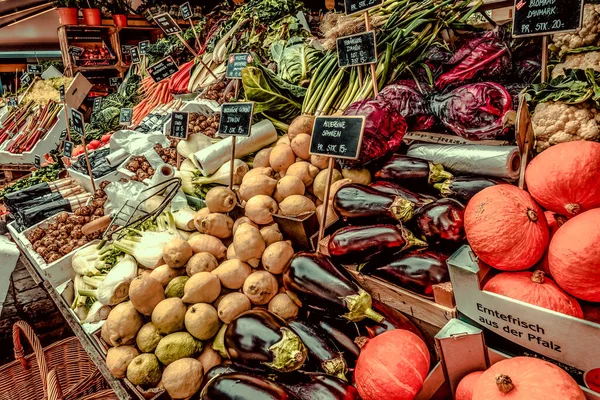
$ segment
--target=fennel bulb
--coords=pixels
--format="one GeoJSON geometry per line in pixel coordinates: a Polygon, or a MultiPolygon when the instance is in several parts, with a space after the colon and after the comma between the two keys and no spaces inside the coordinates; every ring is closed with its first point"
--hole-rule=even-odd
{"type": "Polygon", "coordinates": [[[85,323],[94,323],[99,322],[103,320],[106,320],[111,310],[111,308],[107,305],[102,304],[100,301],[95,301],[90,308],[85,319],[80,322],[85,323]]]}
{"type": "Polygon", "coordinates": [[[196,212],[189,207],[186,207],[172,213],[177,229],[187,231],[195,231],[194,220],[194,216],[196,212]]]}
{"type": "MultiPolygon", "coordinates": [[[[231,161],[224,163],[212,176],[204,177],[198,172],[193,172],[181,171],[179,176],[182,180],[182,189],[186,194],[204,198],[206,190],[202,190],[202,186],[215,185],[220,185],[225,186],[229,185],[230,179],[231,161]]],[[[241,160],[237,159],[234,162],[233,179],[234,177],[234,185],[241,184],[243,177],[249,170],[249,166],[241,160]]]]}
{"type": "Polygon", "coordinates": [[[96,288],[91,290],[87,289],[79,290],[79,295],[94,298],[104,305],[115,305],[127,299],[129,291],[130,282],[137,276],[137,264],[135,260],[132,256],[126,254],[108,273],[106,276],[87,277],[83,277],[83,282],[96,288]]]}

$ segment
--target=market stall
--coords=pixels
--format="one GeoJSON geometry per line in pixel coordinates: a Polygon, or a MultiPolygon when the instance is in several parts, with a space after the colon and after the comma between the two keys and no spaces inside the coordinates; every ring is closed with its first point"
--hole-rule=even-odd
{"type": "Polygon", "coordinates": [[[62,24],[59,34],[67,78],[38,79],[33,72],[20,93],[7,97],[0,132],[0,160],[31,165],[34,173],[3,188],[0,194],[12,222],[7,226],[31,273],[48,292],[118,398],[161,399],[434,399],[486,400],[505,397],[532,400],[561,391],[561,399],[600,400],[600,309],[598,240],[600,152],[597,133],[598,69],[592,59],[600,50],[599,11],[595,5],[556,6],[553,22],[541,1],[514,7],[507,1],[346,1],[346,10],[311,17],[301,1],[252,0],[238,6],[223,4],[201,12],[189,4],[137,10],[148,21],[129,26],[62,24]],[[539,378],[552,375],[556,387],[539,378]]]}

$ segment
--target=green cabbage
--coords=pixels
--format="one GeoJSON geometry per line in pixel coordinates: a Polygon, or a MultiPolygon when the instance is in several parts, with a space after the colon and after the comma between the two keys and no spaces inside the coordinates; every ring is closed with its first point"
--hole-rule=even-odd
{"type": "Polygon", "coordinates": [[[277,63],[279,77],[289,83],[297,85],[306,86],[311,76],[313,71],[324,55],[318,50],[308,45],[304,44],[302,39],[298,38],[291,38],[288,42],[282,41],[275,42],[271,47],[271,52],[273,60],[277,63]]]}

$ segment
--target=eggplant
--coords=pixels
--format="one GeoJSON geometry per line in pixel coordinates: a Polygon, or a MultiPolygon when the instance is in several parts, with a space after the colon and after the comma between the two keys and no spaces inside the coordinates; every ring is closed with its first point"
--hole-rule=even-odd
{"type": "Polygon", "coordinates": [[[276,373],[274,371],[261,368],[251,368],[247,366],[234,363],[229,360],[225,360],[220,364],[214,366],[204,373],[202,382],[201,387],[203,387],[213,378],[224,374],[235,373],[241,373],[249,375],[255,375],[261,377],[270,377],[276,373]]]}
{"type": "Polygon", "coordinates": [[[437,198],[428,194],[416,193],[405,188],[399,185],[392,182],[386,181],[377,181],[370,184],[369,186],[384,193],[402,197],[409,201],[413,203],[418,207],[437,200],[437,198]]]}
{"type": "Polygon", "coordinates": [[[200,400],[215,400],[219,399],[242,400],[248,399],[255,400],[299,400],[295,395],[282,386],[265,378],[253,375],[236,372],[232,373],[227,373],[217,376],[210,380],[200,393],[200,400]]]}
{"type": "Polygon", "coordinates": [[[345,320],[340,320],[325,318],[318,314],[310,313],[307,319],[323,331],[331,341],[335,344],[337,348],[341,350],[345,360],[349,368],[354,368],[360,352],[360,347],[355,343],[356,339],[362,336],[357,323],[352,322],[345,320]]]}
{"type": "Polygon", "coordinates": [[[459,202],[453,199],[445,198],[423,206],[416,210],[412,223],[416,226],[423,239],[427,240],[428,244],[453,243],[459,243],[463,241],[465,237],[464,222],[464,215],[465,207],[459,202]]]}
{"type": "Polygon", "coordinates": [[[384,193],[378,190],[362,184],[349,184],[340,188],[334,196],[333,203],[333,207],[344,220],[353,222],[370,221],[387,221],[394,220],[405,222],[412,218],[416,204],[400,195],[395,195],[384,193]]]}
{"type": "Polygon", "coordinates": [[[362,400],[356,388],[350,384],[338,378],[325,374],[314,374],[306,374],[310,379],[298,379],[299,382],[292,384],[283,383],[283,386],[296,396],[300,400],[362,400]]]}
{"type": "Polygon", "coordinates": [[[378,257],[382,254],[402,251],[412,247],[428,246],[426,243],[418,239],[407,229],[401,225],[397,226],[386,224],[377,224],[379,225],[361,226],[350,226],[339,229],[331,235],[328,245],[328,251],[332,260],[337,263],[348,264],[355,264],[361,262],[365,262],[374,257],[378,257]]]}
{"type": "Polygon", "coordinates": [[[372,299],[370,295],[361,287],[355,279],[345,268],[335,266],[328,257],[318,253],[301,252],[292,257],[288,267],[283,276],[283,283],[286,290],[293,293],[303,306],[328,314],[335,318],[343,317],[351,321],[358,321],[368,317],[380,322],[384,318],[371,308],[372,299]]]}
{"type": "Polygon", "coordinates": [[[423,296],[433,297],[433,292],[432,285],[450,281],[446,260],[450,255],[431,250],[414,250],[407,253],[397,255],[387,258],[376,259],[364,265],[359,271],[366,275],[375,276],[423,296]]]}
{"type": "Polygon", "coordinates": [[[288,327],[284,320],[269,311],[261,309],[253,309],[242,314],[229,324],[225,332],[225,345],[231,361],[247,365],[263,365],[280,372],[288,372],[299,369],[304,363],[307,357],[307,350],[300,338],[288,327]]]}
{"type": "Polygon", "coordinates": [[[346,379],[347,365],[343,356],[332,341],[320,328],[307,321],[296,320],[288,322],[289,327],[299,336],[307,348],[309,356],[309,362],[313,358],[318,364],[320,369],[326,373],[337,377],[345,381],[346,379]]]}
{"type": "Polygon", "coordinates": [[[379,301],[373,300],[373,308],[379,313],[384,316],[384,320],[379,323],[369,320],[361,321],[357,324],[362,334],[363,328],[370,339],[373,338],[387,331],[397,329],[402,329],[407,330],[417,335],[426,343],[426,341],[421,332],[409,319],[400,312],[386,305],[379,301]]]}
{"type": "Polygon", "coordinates": [[[444,197],[452,198],[466,204],[473,196],[487,187],[494,186],[501,183],[500,181],[481,177],[456,177],[453,179],[447,180],[441,183],[437,183],[433,185],[440,193],[444,197]]]}
{"type": "Polygon", "coordinates": [[[441,164],[418,158],[411,157],[404,155],[395,154],[380,170],[375,173],[375,178],[377,179],[393,181],[403,186],[414,188],[425,188],[432,184],[453,178],[453,175],[445,170],[441,164]]]}

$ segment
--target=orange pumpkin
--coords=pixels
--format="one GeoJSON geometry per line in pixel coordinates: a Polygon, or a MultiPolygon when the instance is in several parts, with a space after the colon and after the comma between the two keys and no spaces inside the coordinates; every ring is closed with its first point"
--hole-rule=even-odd
{"type": "Polygon", "coordinates": [[[495,293],[565,314],[579,318],[583,318],[583,311],[577,300],[566,293],[551,279],[545,277],[544,271],[536,271],[532,272],[524,271],[526,272],[502,273],[497,275],[490,279],[484,287],[484,290],[495,293]]]}
{"type": "Polygon", "coordinates": [[[493,365],[481,375],[474,389],[472,400],[585,400],[585,395],[574,379],[563,370],[551,363],[534,358],[524,357],[515,357],[515,358],[503,360],[493,365]]]}
{"type": "MultiPolygon", "coordinates": [[[[546,218],[548,224],[549,230],[549,235],[550,241],[558,229],[567,221],[566,217],[555,213],[551,211],[545,211],[544,214],[546,218]]],[[[543,271],[546,275],[551,276],[549,268],[548,259],[548,253],[547,249],[542,258],[536,267],[536,269],[543,271]]]]}
{"type": "Polygon", "coordinates": [[[455,394],[455,400],[472,400],[473,392],[475,386],[478,381],[479,377],[483,374],[483,371],[476,371],[469,374],[462,379],[458,385],[455,394]]]}
{"type": "Polygon", "coordinates": [[[465,230],[468,241],[476,255],[484,262],[495,268],[506,271],[517,271],[527,269],[536,264],[542,257],[548,245],[549,239],[549,230],[542,210],[535,202],[528,193],[514,186],[503,184],[486,188],[475,195],[469,202],[465,211],[465,230]]]}

